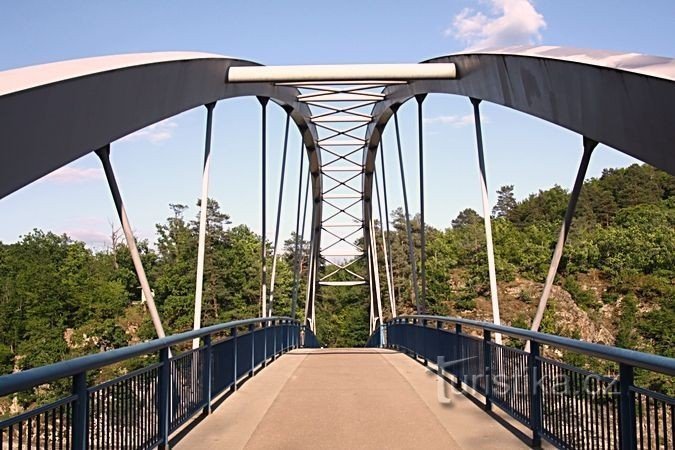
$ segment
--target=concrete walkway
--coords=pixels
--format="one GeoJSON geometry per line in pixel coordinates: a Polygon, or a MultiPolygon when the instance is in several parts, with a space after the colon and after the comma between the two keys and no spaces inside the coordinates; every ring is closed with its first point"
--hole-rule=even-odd
{"type": "Polygon", "coordinates": [[[492,449],[527,448],[524,443],[472,402],[463,396],[450,394],[451,404],[439,403],[437,378],[409,357],[396,352],[378,349],[302,349],[288,353],[263,370],[222,403],[213,413],[195,426],[177,445],[177,449],[357,449],[492,449]]]}

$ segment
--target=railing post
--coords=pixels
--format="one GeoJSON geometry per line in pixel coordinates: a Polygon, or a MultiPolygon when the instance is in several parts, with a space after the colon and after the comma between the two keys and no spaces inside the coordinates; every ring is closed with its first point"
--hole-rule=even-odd
{"type": "Polygon", "coordinates": [[[160,450],[169,449],[169,444],[170,410],[171,376],[171,363],[169,355],[169,347],[160,349],[159,355],[161,364],[159,374],[159,424],[160,450]]]}
{"type": "MultiPolygon", "coordinates": [[[[435,347],[436,349],[435,361],[438,366],[439,363],[439,357],[441,356],[440,353],[442,353],[441,348],[441,337],[443,321],[437,320],[436,323],[436,331],[435,335],[436,343],[435,347]]],[[[445,368],[441,368],[442,371],[445,368]]]]}
{"type": "Polygon", "coordinates": [[[620,406],[619,416],[620,422],[620,447],[622,450],[633,449],[636,447],[636,436],[635,413],[634,395],[631,389],[634,383],[634,368],[628,364],[620,363],[619,370],[620,406]]]}
{"type": "Polygon", "coordinates": [[[541,412],[542,407],[541,402],[541,392],[540,388],[541,374],[541,361],[539,360],[540,350],[540,346],[538,342],[532,340],[530,343],[530,352],[528,358],[528,373],[530,393],[530,427],[532,431],[532,446],[536,448],[541,447],[542,417],[541,412]]]}
{"type": "Polygon", "coordinates": [[[251,377],[254,375],[255,367],[255,335],[254,324],[250,324],[248,328],[249,332],[250,334],[251,332],[251,368],[249,372],[249,376],[251,377]]]}
{"type": "Polygon", "coordinates": [[[289,327],[291,322],[284,320],[281,324],[282,349],[282,354],[288,351],[290,346],[291,339],[289,327]]]}
{"type": "Polygon", "coordinates": [[[414,328],[412,328],[414,321],[415,320],[410,320],[407,318],[405,318],[404,321],[406,331],[405,334],[405,348],[406,354],[410,354],[411,349],[410,348],[410,343],[412,339],[411,336],[412,332],[414,332],[414,328]]]}
{"type": "Polygon", "coordinates": [[[485,409],[489,411],[492,407],[491,397],[492,395],[492,381],[491,358],[491,331],[483,328],[483,374],[485,386],[485,409]]]}
{"type": "Polygon", "coordinates": [[[234,350],[233,359],[234,357],[233,364],[233,386],[232,391],[237,391],[238,373],[238,338],[237,340],[238,333],[237,326],[232,329],[233,346],[234,350]]]}
{"type": "Polygon", "coordinates": [[[291,321],[286,324],[287,351],[291,349],[295,346],[295,324],[291,321]]]}
{"type": "Polygon", "coordinates": [[[295,348],[296,344],[296,334],[295,332],[296,328],[296,324],[290,321],[287,325],[287,329],[288,349],[292,349],[295,348]]]}
{"type": "MultiPolygon", "coordinates": [[[[73,449],[80,450],[85,450],[88,446],[88,396],[87,389],[86,372],[82,372],[73,376],[72,387],[72,393],[77,396],[73,406],[72,429],[73,449]]],[[[10,433],[12,432],[10,427],[10,433]]]]}
{"type": "Polygon", "coordinates": [[[268,355],[268,349],[267,347],[268,337],[270,326],[269,328],[270,323],[266,321],[263,321],[261,325],[262,325],[263,331],[263,359],[261,365],[263,368],[266,367],[267,363],[268,355]]]}
{"type": "Polygon", "coordinates": [[[277,354],[277,328],[276,321],[272,319],[271,326],[272,324],[273,342],[272,358],[273,362],[276,358],[277,354]]]}
{"type": "Polygon", "coordinates": [[[422,344],[421,348],[422,352],[423,364],[424,366],[428,366],[427,351],[427,321],[426,319],[422,319],[422,329],[420,330],[422,337],[422,344]]]}
{"type": "Polygon", "coordinates": [[[203,397],[205,402],[205,406],[202,412],[206,415],[211,413],[212,378],[212,338],[210,334],[203,337],[205,347],[204,352],[203,381],[202,379],[203,393],[203,397]]]}
{"type": "Polygon", "coordinates": [[[287,332],[287,338],[288,342],[287,349],[288,350],[295,348],[296,342],[296,337],[295,333],[296,325],[291,321],[289,322],[288,322],[286,326],[287,332]]]}
{"type": "MultiPolygon", "coordinates": [[[[454,356],[454,360],[457,361],[462,357],[461,335],[462,331],[462,325],[456,322],[455,327],[455,341],[454,356]]],[[[455,371],[456,383],[456,387],[460,390],[462,386],[462,382],[461,371],[462,373],[461,365],[460,365],[454,363],[452,367],[456,367],[455,371]]]]}

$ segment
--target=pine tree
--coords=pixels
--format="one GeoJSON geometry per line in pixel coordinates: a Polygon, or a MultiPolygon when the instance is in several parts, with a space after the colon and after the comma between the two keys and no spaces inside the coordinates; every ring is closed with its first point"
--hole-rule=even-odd
{"type": "Polygon", "coordinates": [[[514,190],[514,185],[506,185],[501,187],[497,192],[498,196],[497,202],[495,206],[492,211],[492,216],[496,218],[503,217],[507,217],[510,212],[517,206],[517,203],[513,192],[514,190]]]}

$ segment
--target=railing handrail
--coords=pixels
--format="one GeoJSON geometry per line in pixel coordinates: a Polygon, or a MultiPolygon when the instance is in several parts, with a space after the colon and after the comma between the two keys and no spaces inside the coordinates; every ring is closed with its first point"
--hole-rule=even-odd
{"type": "Polygon", "coordinates": [[[170,336],[100,353],[84,356],[39,367],[16,373],[0,376],[0,397],[35,387],[59,379],[75,375],[86,371],[93,370],[135,357],[155,352],[187,341],[239,327],[262,323],[267,323],[279,321],[294,323],[299,325],[298,321],[289,317],[275,316],[276,317],[258,318],[233,321],[176,334],[170,336]]]}
{"type": "Polygon", "coordinates": [[[412,319],[432,321],[439,321],[469,326],[500,333],[510,336],[554,346],[615,362],[646,369],[665,374],[675,377],[675,358],[671,358],[637,351],[600,344],[587,342],[575,339],[539,332],[474,320],[445,316],[421,315],[404,315],[387,321],[387,323],[403,319],[412,319]]]}

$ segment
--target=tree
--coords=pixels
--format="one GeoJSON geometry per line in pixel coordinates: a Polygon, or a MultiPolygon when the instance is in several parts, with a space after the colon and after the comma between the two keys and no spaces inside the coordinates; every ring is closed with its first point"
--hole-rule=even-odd
{"type": "Polygon", "coordinates": [[[492,211],[492,216],[496,218],[507,217],[510,212],[517,206],[517,203],[513,192],[515,187],[512,185],[506,185],[501,187],[497,192],[498,196],[497,202],[495,206],[492,211]]]}
{"type": "Polygon", "coordinates": [[[460,228],[477,224],[482,222],[482,217],[474,210],[470,208],[462,210],[454,220],[452,220],[451,224],[453,228],[460,228]]]}

